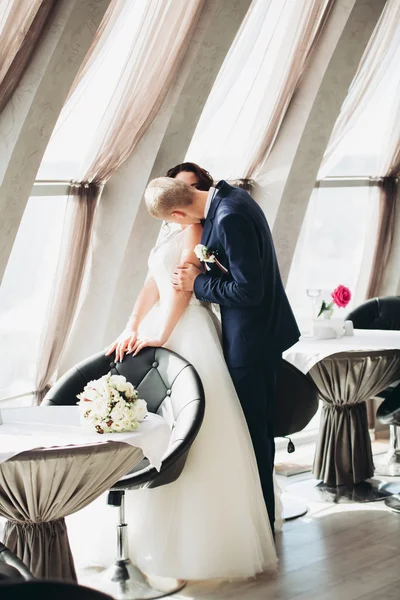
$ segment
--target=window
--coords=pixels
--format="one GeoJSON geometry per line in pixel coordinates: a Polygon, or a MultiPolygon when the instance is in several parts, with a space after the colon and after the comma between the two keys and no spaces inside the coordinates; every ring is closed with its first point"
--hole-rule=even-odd
{"type": "Polygon", "coordinates": [[[27,204],[0,289],[0,359],[2,366],[0,373],[0,401],[23,395],[29,396],[35,389],[35,369],[39,356],[42,332],[45,325],[52,293],[58,261],[66,208],[66,196],[42,195],[33,195],[37,193],[43,194],[43,186],[37,186],[27,204]]]}
{"type": "MultiPolygon", "coordinates": [[[[352,290],[353,300],[346,311],[365,301],[377,235],[379,199],[378,187],[374,183],[374,178],[384,175],[392,140],[399,130],[400,100],[400,71],[398,67],[400,60],[400,27],[388,41],[388,47],[369,81],[368,88],[363,89],[363,69],[353,82],[342,108],[343,116],[351,106],[349,121],[344,130],[344,134],[333,151],[328,150],[319,174],[319,186],[313,191],[298,241],[288,280],[287,291],[301,327],[309,330],[312,312],[311,300],[306,293],[307,288],[322,289],[324,297],[339,284],[347,285],[352,290]]],[[[372,43],[363,68],[375,56],[376,49],[372,43]]]]}
{"type": "Polygon", "coordinates": [[[374,251],[374,244],[377,232],[378,199],[366,181],[363,186],[356,182],[351,185],[347,181],[337,182],[328,180],[313,192],[302,227],[288,279],[287,293],[302,331],[310,329],[312,314],[312,300],[307,295],[307,288],[322,290],[321,297],[328,296],[331,291],[340,284],[348,286],[353,294],[352,300],[343,316],[355,305],[359,304],[364,299],[374,251]]]}

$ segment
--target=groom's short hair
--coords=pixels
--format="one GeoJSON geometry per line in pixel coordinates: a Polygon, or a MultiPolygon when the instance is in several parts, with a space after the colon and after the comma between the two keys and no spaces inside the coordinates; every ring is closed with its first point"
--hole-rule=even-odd
{"type": "Polygon", "coordinates": [[[144,196],[147,208],[151,216],[160,219],[167,219],[174,211],[182,209],[192,204],[195,194],[195,189],[184,182],[179,180],[173,179],[169,177],[159,177],[151,181],[146,188],[144,196]]]}

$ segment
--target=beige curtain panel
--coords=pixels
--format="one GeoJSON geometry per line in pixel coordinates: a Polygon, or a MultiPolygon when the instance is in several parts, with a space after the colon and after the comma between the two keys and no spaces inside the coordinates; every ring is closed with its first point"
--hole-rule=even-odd
{"type": "Polygon", "coordinates": [[[378,235],[367,293],[367,298],[371,298],[379,296],[385,272],[392,249],[395,231],[396,214],[399,190],[400,164],[400,96],[399,94],[397,114],[391,127],[392,133],[388,140],[386,151],[386,156],[382,157],[383,169],[384,169],[383,176],[378,182],[380,197],[380,210],[378,230],[378,235]]]}
{"type": "Polygon", "coordinates": [[[41,578],[76,580],[76,574],[65,523],[64,517],[80,510],[102,494],[124,475],[134,468],[144,458],[141,450],[123,443],[106,443],[97,445],[33,450],[14,457],[0,464],[0,514],[7,519],[4,532],[4,544],[20,558],[36,577],[41,578]]]}
{"type": "Polygon", "coordinates": [[[67,206],[66,227],[60,253],[59,264],[57,270],[58,275],[47,321],[47,325],[43,335],[42,349],[39,355],[35,388],[36,392],[36,404],[40,403],[51,385],[51,379],[57,367],[73,321],[87,262],[94,220],[96,204],[101,190],[97,184],[78,184],[71,185],[67,206]]]}
{"type": "Polygon", "coordinates": [[[380,203],[378,233],[372,266],[371,269],[371,274],[366,295],[367,298],[374,298],[380,295],[384,275],[392,249],[395,230],[396,209],[398,193],[398,179],[400,175],[400,162],[399,160],[394,171],[396,174],[385,176],[378,184],[380,195],[380,203]]]}
{"type": "Polygon", "coordinates": [[[2,111],[13,94],[21,78],[48,23],[51,12],[56,3],[55,0],[3,0],[0,4],[0,112],[2,111]]]}
{"type": "Polygon", "coordinates": [[[303,17],[299,22],[294,36],[294,40],[288,64],[283,65],[285,75],[274,103],[272,111],[263,120],[260,114],[261,121],[264,130],[261,142],[251,162],[247,168],[245,178],[255,178],[268,157],[294,94],[301,80],[302,75],[307,67],[328,20],[330,12],[336,0],[311,0],[305,4],[303,17]]]}
{"type": "Polygon", "coordinates": [[[332,486],[357,484],[373,476],[374,468],[368,428],[367,410],[365,401],[377,395],[400,377],[400,351],[396,350],[368,352],[350,352],[330,356],[318,363],[311,369],[309,374],[317,386],[323,405],[319,438],[313,468],[315,477],[332,486]]]}

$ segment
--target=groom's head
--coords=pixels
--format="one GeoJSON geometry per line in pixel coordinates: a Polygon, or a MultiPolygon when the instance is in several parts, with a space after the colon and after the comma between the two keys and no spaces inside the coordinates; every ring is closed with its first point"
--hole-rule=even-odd
{"type": "Polygon", "coordinates": [[[207,197],[207,192],[197,190],[186,183],[182,181],[168,177],[160,177],[151,181],[148,185],[144,194],[146,205],[150,215],[158,219],[178,223],[182,225],[197,223],[204,217],[204,209],[207,197]]]}

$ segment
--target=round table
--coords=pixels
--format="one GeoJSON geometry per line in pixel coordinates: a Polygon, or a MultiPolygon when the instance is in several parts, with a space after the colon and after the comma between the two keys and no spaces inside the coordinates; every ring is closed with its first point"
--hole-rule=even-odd
{"type": "Polygon", "coordinates": [[[356,330],[354,336],[327,340],[308,338],[302,339],[284,354],[284,358],[312,378],[318,389],[323,404],[319,437],[312,473],[327,486],[352,486],[363,482],[374,474],[371,444],[369,434],[365,401],[387,388],[392,383],[400,378],[400,331],[372,331],[356,330]]]}
{"type": "Polygon", "coordinates": [[[64,517],[81,509],[107,490],[119,479],[132,470],[146,455],[158,469],[169,442],[169,426],[159,415],[149,415],[137,432],[103,436],[86,432],[80,427],[77,407],[33,407],[26,409],[12,409],[2,410],[3,423],[0,427],[0,514],[7,519],[4,532],[4,542],[26,565],[36,577],[77,580],[69,542],[64,517]]]}

